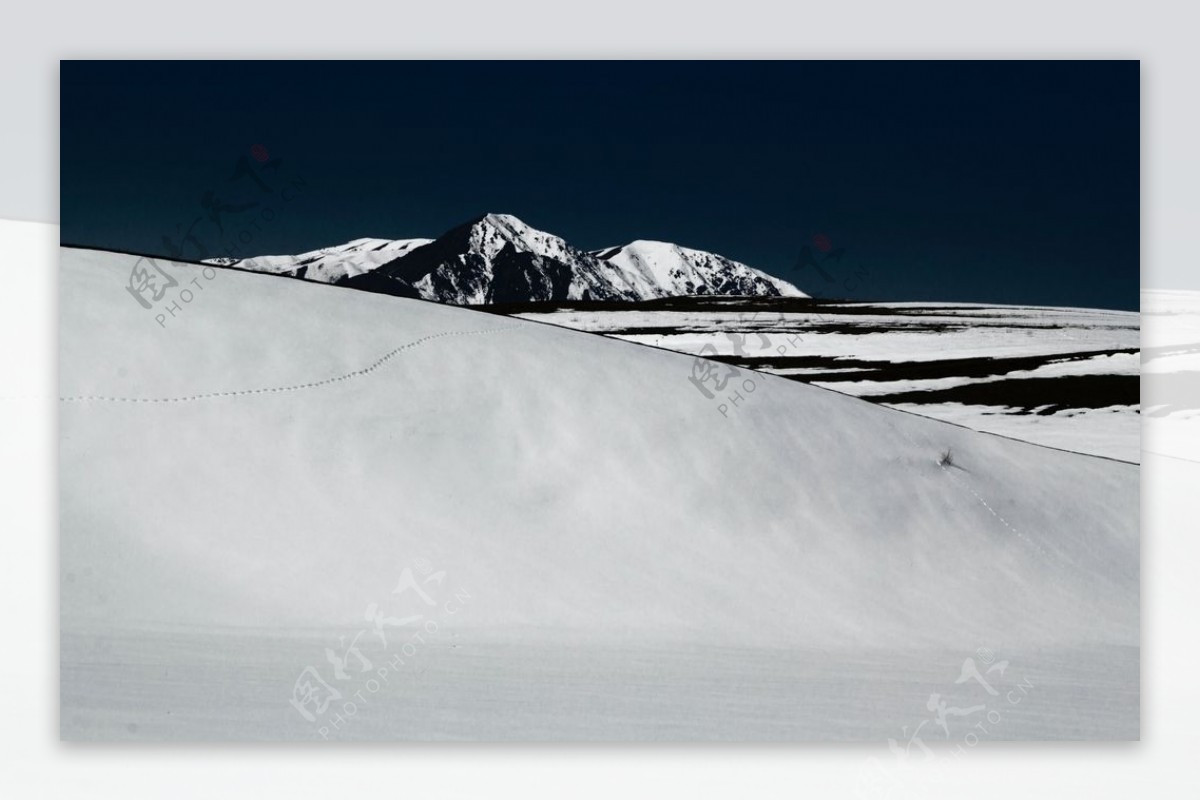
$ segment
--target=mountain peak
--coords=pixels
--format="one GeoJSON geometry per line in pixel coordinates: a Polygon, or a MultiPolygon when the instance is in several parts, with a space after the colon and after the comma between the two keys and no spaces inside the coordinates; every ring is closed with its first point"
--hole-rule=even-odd
{"type": "Polygon", "coordinates": [[[504,238],[511,240],[521,240],[528,232],[536,230],[514,215],[502,213],[489,212],[479,216],[456,229],[470,232],[483,231],[494,231],[504,238]]]}
{"type": "Polygon", "coordinates": [[[482,216],[476,221],[487,222],[497,227],[525,228],[529,227],[525,223],[514,215],[503,213],[488,212],[482,216]]]}

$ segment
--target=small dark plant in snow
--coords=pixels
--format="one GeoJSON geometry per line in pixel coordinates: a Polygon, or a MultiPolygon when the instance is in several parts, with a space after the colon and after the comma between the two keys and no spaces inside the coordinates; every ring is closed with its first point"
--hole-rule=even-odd
{"type": "Polygon", "coordinates": [[[939,460],[939,465],[943,467],[956,467],[951,449],[947,447],[941,454],[939,460]]]}

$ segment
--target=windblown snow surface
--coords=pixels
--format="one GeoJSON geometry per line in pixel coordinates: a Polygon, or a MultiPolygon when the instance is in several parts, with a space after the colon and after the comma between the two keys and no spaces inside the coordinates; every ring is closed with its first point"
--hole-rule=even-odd
{"type": "Polygon", "coordinates": [[[893,740],[895,752],[954,748],[971,732],[976,739],[1133,739],[1139,733],[1138,467],[978,433],[768,374],[726,418],[693,386],[694,358],[596,335],[464,309],[245,272],[178,266],[181,286],[197,276],[206,288],[163,327],[125,291],[135,257],[64,248],[60,275],[61,733],[68,740],[893,740]]]}

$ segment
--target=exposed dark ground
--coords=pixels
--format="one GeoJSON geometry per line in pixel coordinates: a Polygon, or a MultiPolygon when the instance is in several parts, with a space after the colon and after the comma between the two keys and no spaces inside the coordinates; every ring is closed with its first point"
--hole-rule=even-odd
{"type": "MultiPolygon", "coordinates": [[[[810,298],[677,297],[641,302],[587,301],[559,301],[472,306],[477,310],[506,315],[576,311],[587,313],[620,312],[678,312],[691,318],[676,324],[648,324],[620,327],[605,324],[595,332],[615,336],[721,332],[733,336],[760,331],[855,335],[908,331],[951,333],[986,326],[1049,330],[1062,328],[1062,312],[1054,312],[1057,321],[1038,322],[1030,319],[1038,310],[1028,310],[1015,320],[996,315],[994,307],[964,306],[916,306],[899,308],[883,305],[862,305],[850,301],[810,298]],[[694,314],[740,312],[752,314],[738,330],[731,329],[727,320],[698,321],[694,314]],[[878,323],[848,318],[887,317],[878,323]]],[[[1008,357],[979,357],[895,362],[797,353],[777,356],[716,355],[711,359],[743,368],[773,373],[801,368],[810,372],[782,376],[803,383],[878,382],[956,378],[973,379],[1003,376],[1014,371],[1029,371],[1052,363],[1139,352],[1137,348],[1118,348],[1008,357]]],[[[1022,415],[1037,410],[1042,416],[1065,410],[1139,405],[1140,397],[1139,378],[1132,375],[1069,375],[1041,378],[1013,378],[928,390],[913,390],[864,397],[872,402],[918,404],[955,403],[1006,407],[1022,415]]]]}

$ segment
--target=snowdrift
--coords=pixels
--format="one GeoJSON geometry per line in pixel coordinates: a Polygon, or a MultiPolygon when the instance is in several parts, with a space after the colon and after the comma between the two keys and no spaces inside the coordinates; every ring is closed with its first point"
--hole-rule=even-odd
{"type": "Polygon", "coordinates": [[[696,363],[688,356],[550,326],[424,302],[196,265],[170,267],[194,298],[160,322],[125,289],[136,257],[63,248],[60,282],[61,571],[63,631],[255,628],[269,631],[361,625],[366,604],[386,600],[404,566],[420,558],[474,598],[469,614],[442,624],[456,636],[611,642],[639,640],[825,649],[1069,645],[1138,643],[1138,470],[1134,466],[1047,449],[970,431],[771,376],[743,371],[710,400],[691,381],[696,363]]]}

